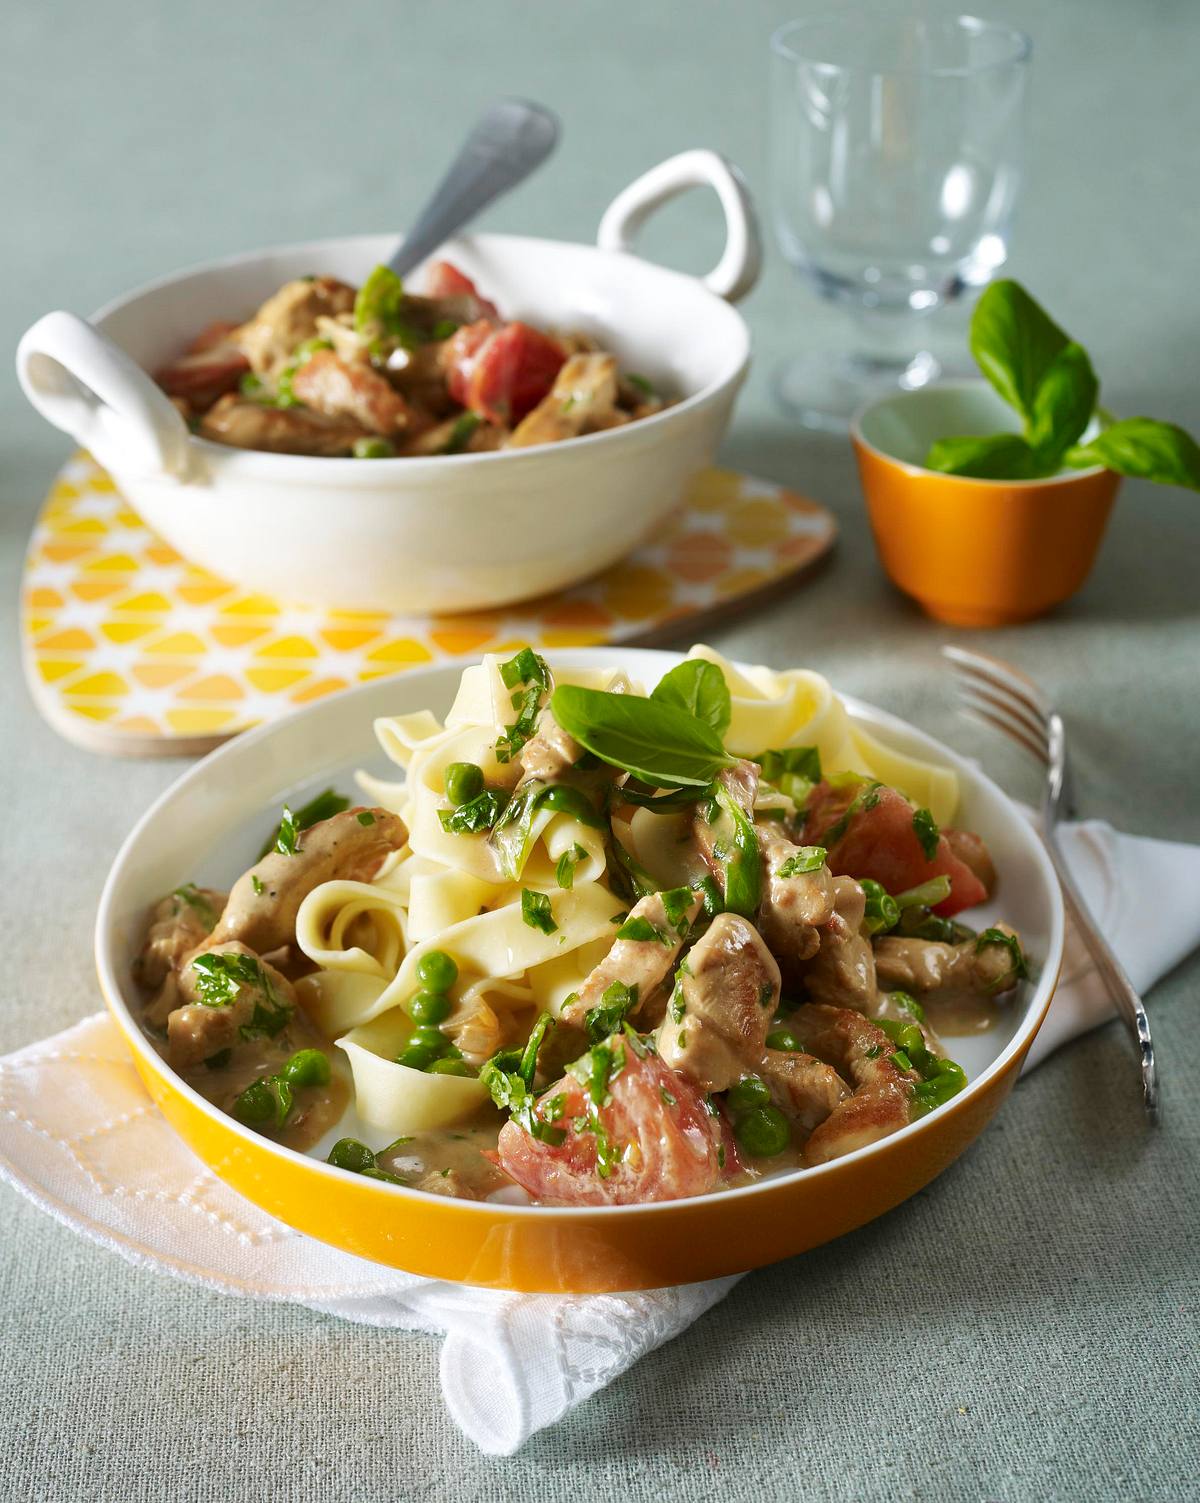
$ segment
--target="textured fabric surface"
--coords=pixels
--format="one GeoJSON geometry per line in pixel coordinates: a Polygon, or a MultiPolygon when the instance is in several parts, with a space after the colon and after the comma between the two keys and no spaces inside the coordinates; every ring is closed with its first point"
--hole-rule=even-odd
{"type": "MultiPolygon", "coordinates": [[[[130,1270],[0,1191],[0,1497],[19,1499],[364,1499],[791,1499],[1188,1499],[1196,1496],[1200,1102],[1191,1080],[1200,966],[1194,959],[1158,985],[1151,1002],[1164,1073],[1162,1129],[1144,1132],[1131,1056],[1117,1024],[1060,1053],[1019,1086],[995,1126],[937,1183],[885,1219],[829,1247],[745,1279],[711,1314],[510,1461],[481,1459],[437,1401],[437,1345],[420,1334],[367,1330],[292,1308],[238,1302],[130,1270]]],[[[0,52],[0,175],[8,208],[0,348],[51,306],[87,311],[127,287],[178,265],[254,245],[398,225],[443,165],[447,145],[481,98],[507,89],[543,98],[563,113],[568,135],[556,163],[488,217],[489,227],[588,239],[610,195],[659,157],[701,142],[728,151],[764,189],[764,38],[789,10],[769,0],[722,4],[460,0],[451,8],[357,0],[315,19],[277,0],[231,9],[61,2],[13,8],[0,52]]],[[[1011,265],[1093,353],[1110,406],[1197,424],[1194,173],[1200,9],[1120,0],[990,0],[981,7],[1035,33],[1031,160],[1011,265]]],[[[969,639],[1041,676],[1060,700],[1074,738],[1082,810],[1149,835],[1200,842],[1195,750],[1200,724],[1196,498],[1128,483],[1088,586],[1049,620],[969,639]]],[[[0,599],[7,601],[1,751],[10,807],[4,823],[0,1051],[66,1026],[91,1006],[90,922],[106,867],[130,823],[180,766],[106,763],[67,746],[39,721],[18,681],[13,602],[33,507],[68,446],[25,407],[10,373],[0,376],[0,599]]],[[[976,756],[1014,792],[1030,793],[1029,770],[982,732],[956,721],[934,655],[952,634],[921,619],[878,574],[847,446],[799,433],[777,416],[769,392],[773,364],[832,322],[775,256],[747,308],[758,358],[723,459],[806,491],[838,510],[843,539],[830,567],[791,595],[715,636],[723,652],[783,664],[799,659],[976,756]]],[[[647,252],[696,271],[717,257],[710,202],[696,194],[645,232],[647,252]]]]}

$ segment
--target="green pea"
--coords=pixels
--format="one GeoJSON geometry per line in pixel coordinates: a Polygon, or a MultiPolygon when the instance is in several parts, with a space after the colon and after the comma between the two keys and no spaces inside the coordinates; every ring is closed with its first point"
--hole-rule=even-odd
{"type": "Polygon", "coordinates": [[[802,1050],[802,1046],[799,1040],[790,1031],[781,1028],[773,1031],[766,1036],[766,1047],[776,1050],[797,1052],[802,1050]]]}
{"type": "Polygon", "coordinates": [[[415,1047],[429,1051],[432,1057],[439,1057],[448,1051],[451,1046],[450,1039],[435,1025],[423,1024],[414,1029],[407,1042],[407,1047],[415,1047]]]}
{"type": "Polygon", "coordinates": [[[331,1078],[331,1070],[330,1063],[326,1055],[318,1049],[310,1048],[294,1053],[284,1066],[283,1076],[289,1083],[299,1086],[323,1086],[328,1084],[331,1078]]]}
{"type": "Polygon", "coordinates": [[[428,1067],[428,1073],[441,1074],[473,1078],[476,1076],[476,1072],[464,1059],[447,1057],[434,1060],[428,1067]]]}
{"type": "Polygon", "coordinates": [[[484,776],[481,768],[471,762],[454,762],[447,767],[444,777],[444,792],[456,808],[466,804],[482,793],[484,786],[484,776]]]}
{"type": "Polygon", "coordinates": [[[259,1079],[244,1089],[236,1098],[233,1105],[233,1113],[237,1119],[246,1125],[253,1126],[263,1125],[274,1117],[276,1109],[275,1098],[266,1079],[259,1079]]]}
{"type": "Polygon", "coordinates": [[[899,1047],[913,1058],[924,1051],[924,1037],[919,1027],[914,1024],[903,1026],[896,1041],[899,1047]]]}
{"type": "Polygon", "coordinates": [[[432,1050],[410,1043],[398,1054],[396,1062],[401,1066],[420,1071],[425,1071],[437,1056],[432,1050]]]}
{"type": "Polygon", "coordinates": [[[352,449],[353,457],[360,459],[378,459],[395,457],[395,450],[393,445],[383,438],[360,438],[355,440],[352,449]]]}
{"type": "Polygon", "coordinates": [[[416,973],[421,986],[435,992],[448,992],[458,977],[458,968],[451,956],[440,950],[432,950],[423,955],[417,964],[416,973]]]}
{"type": "Polygon", "coordinates": [[[779,1109],[772,1105],[754,1106],[739,1114],[735,1121],[735,1134],[742,1147],[751,1155],[757,1157],[769,1157],[781,1153],[790,1143],[790,1132],[787,1120],[779,1109]]]}
{"type": "Polygon", "coordinates": [[[360,1173],[375,1168],[375,1155],[367,1145],[353,1138],[343,1138],[334,1144],[327,1157],[327,1162],[336,1167],[353,1172],[360,1173]]]}
{"type": "Polygon", "coordinates": [[[757,1076],[747,1076],[728,1090],[727,1099],[729,1106],[735,1111],[764,1105],[770,1101],[770,1091],[766,1084],[757,1076]]]}
{"type": "Polygon", "coordinates": [[[409,1000],[408,1011],[416,1023],[436,1025],[445,1020],[452,1008],[451,1000],[442,992],[427,990],[420,990],[409,1000]]]}

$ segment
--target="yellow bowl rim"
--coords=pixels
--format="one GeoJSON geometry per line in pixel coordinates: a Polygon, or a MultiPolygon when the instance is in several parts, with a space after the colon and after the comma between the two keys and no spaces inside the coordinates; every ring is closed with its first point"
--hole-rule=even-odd
{"type": "MultiPolygon", "coordinates": [[[[1040,867],[1051,902],[1045,959],[1025,1016],[1004,1049],[953,1099],[892,1135],[820,1166],[790,1170],[749,1184],[683,1200],[604,1206],[553,1207],[463,1200],[455,1205],[468,1214],[590,1220],[595,1217],[666,1216],[679,1206],[710,1200],[746,1199],[787,1182],[820,1180],[887,1152],[891,1144],[929,1132],[933,1135],[1030,1047],[1047,1014],[1063,965],[1065,914],[1060,885],[1039,837],[1001,788],[977,768],[935,738],[895,716],[853,696],[839,695],[851,718],[866,718],[869,724],[920,738],[961,776],[984,785],[1009,807],[1014,827],[1028,833],[1030,853],[1040,867]]],[[[170,1068],[151,1043],[124,999],[114,952],[112,910],[119,881],[135,855],[143,833],[183,786],[207,774],[213,765],[253,748],[286,727],[327,712],[335,701],[342,705],[380,693],[387,679],[358,684],[235,737],[188,769],[154,800],[121,845],[104,884],[94,930],[94,958],[101,991],[127,1046],[170,1088],[206,1116],[256,1149],[282,1157],[317,1173],[341,1178],[345,1171],[253,1132],[203,1097],[170,1068]]],[[[613,653],[658,658],[664,671],[684,659],[682,653],[614,644],[610,647],[546,650],[549,665],[611,666],[613,653]]],[[[404,674],[405,683],[479,663],[478,653],[447,658],[404,674]]],[[[367,1180],[371,1193],[422,1205],[429,1197],[415,1188],[367,1180]]],[[[734,660],[733,667],[743,671],[747,665],[734,660]]]]}

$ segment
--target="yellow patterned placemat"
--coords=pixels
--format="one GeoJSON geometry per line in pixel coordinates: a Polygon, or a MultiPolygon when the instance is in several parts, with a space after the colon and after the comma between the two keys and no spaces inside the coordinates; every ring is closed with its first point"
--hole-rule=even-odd
{"type": "Polygon", "coordinates": [[[21,616],[26,673],[38,708],[60,733],[92,750],[131,756],[204,751],[232,734],[347,686],[464,653],[499,651],[520,643],[564,647],[680,636],[806,568],[833,546],[837,525],[824,507],[776,485],[729,471],[711,470],[697,478],[683,505],[653,538],[608,570],[566,591],[492,612],[418,617],[285,606],[231,584],[186,562],[146,526],[91,457],[78,453],[58,474],[36,525],[26,561],[21,616]]]}

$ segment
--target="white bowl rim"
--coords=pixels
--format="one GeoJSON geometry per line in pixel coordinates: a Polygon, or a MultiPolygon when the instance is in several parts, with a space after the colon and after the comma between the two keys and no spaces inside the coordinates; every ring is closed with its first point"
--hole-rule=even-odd
{"type": "Polygon", "coordinates": [[[1039,479],[1015,479],[1009,480],[948,474],[900,458],[868,440],[862,432],[862,422],[879,408],[938,392],[963,389],[995,391],[984,377],[957,377],[938,381],[919,388],[894,392],[872,399],[858,408],[851,418],[850,431],[853,440],[873,454],[914,477],[930,477],[940,481],[999,487],[1010,489],[1068,485],[1104,472],[1107,466],[1099,465],[1063,472],[1039,479]]]}
{"type": "MultiPolygon", "coordinates": [[[[924,1133],[944,1109],[956,1109],[988,1085],[1035,1036],[1041,1026],[1057,986],[1063,955],[1065,918],[1061,889],[1040,839],[1003,790],[969,761],[907,722],[852,696],[840,698],[852,716],[867,718],[875,727],[915,736],[966,780],[981,784],[1009,808],[1013,823],[1041,872],[1050,900],[1047,955],[1022,1021],[1001,1053],[952,1100],[885,1138],[822,1165],[792,1170],[745,1185],[677,1200],[606,1206],[545,1206],[462,1200],[454,1205],[470,1214],[558,1217],[585,1220],[597,1215],[668,1216],[674,1208],[717,1198],[749,1198],[799,1178],[830,1177],[843,1165],[885,1151],[899,1139],[924,1133]]],[[[380,693],[388,678],[353,686],[232,739],[182,774],[149,807],[120,846],[102,890],[94,934],[95,965],[105,999],[121,1016],[123,1034],[153,1071],[170,1077],[171,1085],[206,1116],[251,1144],[322,1174],[340,1176],[348,1172],[254,1132],[188,1086],[154,1048],[126,1001],[118,974],[113,910],[116,890],[130,868],[135,868],[141,840],[163,810],[184,787],[211,774],[211,769],[254,750],[282,730],[338,706],[352,714],[357,701],[380,693]]],[[[662,660],[664,671],[684,658],[682,652],[612,646],[546,652],[550,665],[611,667],[613,652],[634,652],[662,660]]],[[[405,683],[479,663],[478,653],[445,659],[403,675],[405,683]]],[[[413,1187],[370,1181],[372,1192],[407,1199],[426,1195],[413,1187]]]]}
{"type": "MultiPolygon", "coordinates": [[[[631,424],[531,448],[486,451],[482,453],[384,458],[365,462],[355,458],[281,454],[226,445],[189,433],[188,440],[200,453],[254,477],[313,481],[325,475],[342,487],[354,476],[360,483],[390,473],[418,478],[429,472],[449,474],[452,467],[504,462],[544,463],[551,455],[616,441],[651,431],[705,406],[745,374],[752,350],[749,327],[733,305],[709,290],[699,278],[622,251],[608,250],[587,243],[550,238],[486,232],[455,237],[455,243],[502,243],[507,246],[532,245],[581,251],[624,265],[634,265],[688,289],[688,295],[699,294],[732,320],[729,328],[740,336],[736,357],[721,376],[663,410],[631,424]]],[[[90,316],[89,322],[99,325],[146,297],[198,276],[247,266],[264,259],[312,253],[316,258],[323,247],[388,238],[393,232],[379,231],[293,242],[251,250],[192,264],[153,279],[107,301],[90,316]]],[[[396,244],[404,237],[394,233],[396,244]]]]}

